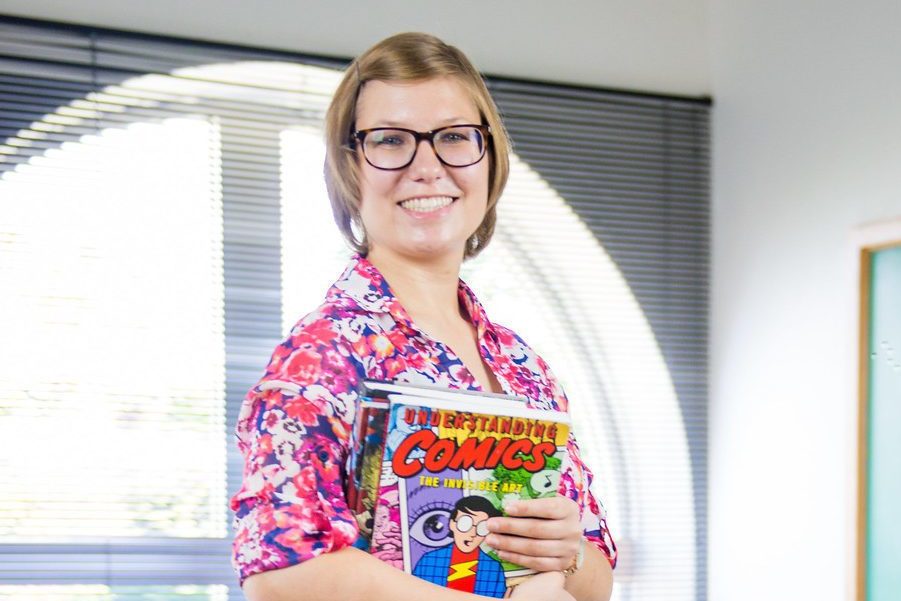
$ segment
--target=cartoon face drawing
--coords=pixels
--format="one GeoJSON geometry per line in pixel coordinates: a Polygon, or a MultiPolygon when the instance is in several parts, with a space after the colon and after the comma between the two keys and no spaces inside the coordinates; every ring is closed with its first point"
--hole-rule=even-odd
{"type": "Polygon", "coordinates": [[[489,516],[487,512],[462,509],[454,512],[455,517],[450,520],[450,529],[453,534],[454,544],[462,551],[468,553],[479,547],[488,534],[487,523],[489,516]]]}

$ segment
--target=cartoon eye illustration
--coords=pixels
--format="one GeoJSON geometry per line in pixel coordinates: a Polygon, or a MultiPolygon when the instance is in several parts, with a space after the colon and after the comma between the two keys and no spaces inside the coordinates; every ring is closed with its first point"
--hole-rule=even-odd
{"type": "Polygon", "coordinates": [[[450,534],[449,524],[450,520],[450,508],[432,508],[419,515],[412,523],[410,529],[410,535],[418,542],[426,546],[433,547],[443,546],[447,541],[450,534]]]}

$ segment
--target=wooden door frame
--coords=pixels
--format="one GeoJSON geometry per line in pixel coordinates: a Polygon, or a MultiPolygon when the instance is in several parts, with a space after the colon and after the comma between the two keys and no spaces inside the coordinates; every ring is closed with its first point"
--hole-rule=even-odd
{"type": "Polygon", "coordinates": [[[857,373],[856,391],[857,401],[852,422],[854,426],[852,438],[856,460],[853,464],[852,508],[851,563],[848,599],[852,601],[866,601],[866,556],[868,432],[869,398],[869,342],[870,270],[873,252],[901,245],[901,217],[894,219],[867,224],[855,228],[852,233],[856,285],[858,289],[856,323],[858,344],[856,349],[857,373]]]}

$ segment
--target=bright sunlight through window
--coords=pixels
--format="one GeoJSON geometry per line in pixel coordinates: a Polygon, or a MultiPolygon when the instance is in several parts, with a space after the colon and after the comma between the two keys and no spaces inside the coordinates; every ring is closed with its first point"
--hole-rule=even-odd
{"type": "Polygon", "coordinates": [[[0,448],[0,535],[5,541],[113,536],[221,537],[226,535],[224,417],[224,383],[222,249],[217,128],[207,120],[183,118],[110,128],[61,145],[4,174],[0,184],[0,273],[5,293],[0,296],[0,448]]]}

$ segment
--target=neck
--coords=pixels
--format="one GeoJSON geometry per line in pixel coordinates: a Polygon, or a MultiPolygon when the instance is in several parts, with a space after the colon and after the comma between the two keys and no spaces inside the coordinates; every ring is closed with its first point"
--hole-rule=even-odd
{"type": "Polygon", "coordinates": [[[460,315],[458,296],[458,285],[462,254],[458,257],[448,256],[422,261],[392,253],[376,247],[371,249],[367,258],[379,271],[384,277],[401,304],[415,321],[419,318],[428,321],[457,319],[460,315]]]}

